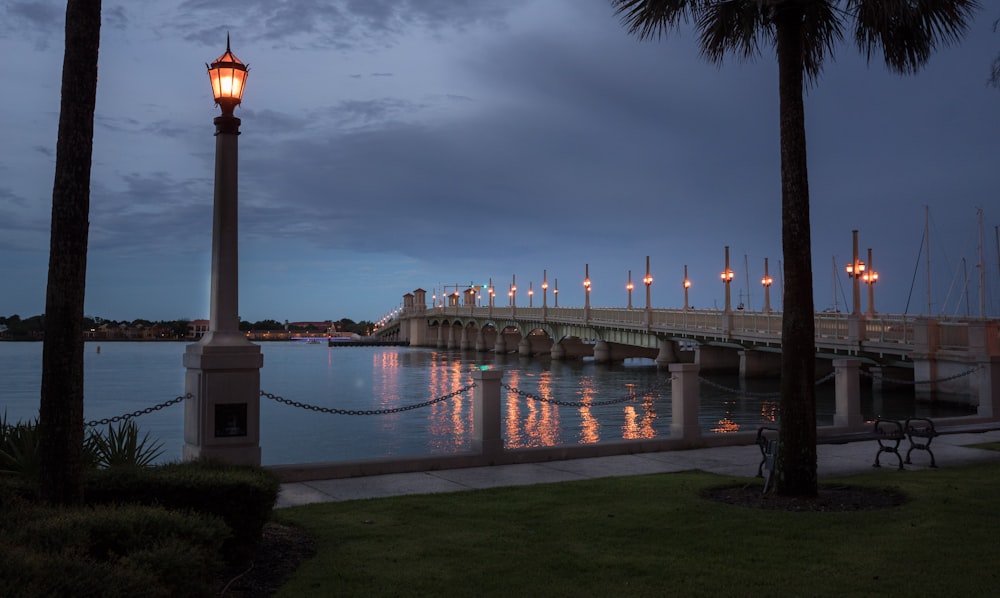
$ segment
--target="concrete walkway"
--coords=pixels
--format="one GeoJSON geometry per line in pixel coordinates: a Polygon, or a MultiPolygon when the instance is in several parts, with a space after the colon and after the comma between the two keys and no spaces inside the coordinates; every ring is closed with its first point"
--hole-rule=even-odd
{"type": "MultiPolygon", "coordinates": [[[[750,445],[637,454],[524,464],[469,468],[290,483],[282,484],[277,508],[317,503],[417,494],[452,492],[498,487],[560,482],[610,477],[698,470],[725,475],[751,477],[755,475],[761,456],[757,445],[750,445]]],[[[871,472],[877,446],[873,440],[840,445],[818,445],[818,476],[824,478],[871,472]]],[[[1000,442],[1000,431],[939,436],[930,444],[939,467],[950,467],[979,462],[1000,461],[1000,452],[971,448],[966,445],[988,442],[1000,442]]],[[[907,471],[930,469],[930,456],[924,451],[913,451],[911,464],[904,465],[907,471]]],[[[899,464],[894,454],[882,453],[881,460],[883,470],[895,471],[899,464]]],[[[905,441],[901,446],[905,455],[905,441]]]]}

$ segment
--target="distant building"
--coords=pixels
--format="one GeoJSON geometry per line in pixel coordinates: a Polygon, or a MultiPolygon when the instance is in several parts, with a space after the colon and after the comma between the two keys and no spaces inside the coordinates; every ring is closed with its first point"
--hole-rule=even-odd
{"type": "Polygon", "coordinates": [[[209,330],[210,320],[194,320],[188,323],[188,330],[187,339],[201,339],[209,330]]]}

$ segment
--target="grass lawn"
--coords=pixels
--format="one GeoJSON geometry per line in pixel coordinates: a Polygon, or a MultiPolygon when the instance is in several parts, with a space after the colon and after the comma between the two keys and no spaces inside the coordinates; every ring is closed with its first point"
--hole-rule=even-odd
{"type": "Polygon", "coordinates": [[[751,480],[690,472],[311,505],[276,511],[278,522],[305,527],[316,537],[318,554],[300,567],[278,596],[764,596],[979,596],[994,595],[1000,585],[1000,463],[914,472],[881,471],[823,482],[894,488],[909,496],[907,504],[886,510],[838,513],[766,511],[713,502],[699,497],[701,489],[747,482],[751,480]]]}

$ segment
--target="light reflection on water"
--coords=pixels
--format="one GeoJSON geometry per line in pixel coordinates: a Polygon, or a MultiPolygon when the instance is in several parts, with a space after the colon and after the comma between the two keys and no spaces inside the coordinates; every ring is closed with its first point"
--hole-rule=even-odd
{"type": "MultiPolygon", "coordinates": [[[[545,399],[579,403],[583,406],[559,406],[502,390],[503,431],[508,449],[669,436],[670,420],[669,373],[656,367],[572,361],[563,362],[467,352],[395,347],[340,347],[290,342],[262,343],[261,389],[290,400],[344,410],[392,409],[429,401],[472,383],[472,369],[484,364],[505,370],[503,382],[518,391],[545,399]],[[610,405],[596,404],[632,395],[634,399],[610,405]]],[[[423,408],[382,415],[335,415],[297,409],[265,399],[261,402],[261,443],[264,464],[298,463],[459,452],[471,448],[467,431],[473,426],[472,391],[423,408]]],[[[85,355],[85,416],[87,420],[116,416],[165,401],[184,394],[182,357],[187,343],[103,343],[99,354],[94,343],[88,343],[85,355]]],[[[736,376],[711,377],[715,383],[747,392],[749,396],[738,396],[701,384],[700,424],[704,433],[733,432],[776,420],[778,405],[776,380],[741,380],[736,376]]],[[[6,411],[9,422],[37,417],[42,343],[0,343],[0,414],[6,411]]],[[[889,417],[963,415],[969,410],[949,405],[915,405],[907,394],[875,394],[864,388],[861,408],[866,418],[889,417]]],[[[164,460],[178,459],[182,444],[183,409],[178,405],[139,417],[140,429],[165,443],[164,460]]],[[[817,424],[830,426],[834,417],[833,383],[829,382],[817,389],[817,424]]]]}

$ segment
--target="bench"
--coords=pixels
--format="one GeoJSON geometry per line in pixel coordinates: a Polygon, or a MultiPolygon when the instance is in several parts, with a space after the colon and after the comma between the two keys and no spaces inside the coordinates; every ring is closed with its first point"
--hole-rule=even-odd
{"type": "MultiPolygon", "coordinates": [[[[903,423],[897,420],[885,419],[875,420],[870,430],[824,435],[817,435],[816,444],[844,444],[861,441],[876,440],[878,445],[873,467],[881,467],[880,458],[883,453],[893,454],[897,457],[899,470],[904,470],[903,459],[898,446],[907,437],[903,423]]],[[[763,473],[766,467],[768,473],[765,480],[764,492],[766,492],[770,484],[774,469],[774,462],[777,451],[779,428],[770,426],[760,426],[757,432],[756,441],[762,457],[758,467],[757,477],[765,477],[763,473]]],[[[923,450],[929,450],[929,439],[923,450]]],[[[911,451],[915,447],[911,438],[911,451]]]]}
{"type": "MultiPolygon", "coordinates": [[[[937,468],[936,460],[930,446],[935,437],[948,434],[981,433],[1000,430],[1000,421],[996,421],[938,426],[931,419],[919,417],[910,417],[903,422],[889,419],[877,419],[870,430],[817,436],[816,444],[844,444],[857,441],[876,440],[879,446],[872,467],[880,467],[880,458],[883,453],[895,454],[899,462],[898,470],[904,470],[904,463],[911,464],[911,453],[915,450],[926,451],[931,459],[930,467],[937,468]],[[903,439],[908,440],[909,446],[904,459],[899,452],[899,445],[903,439]]],[[[773,474],[774,460],[777,452],[779,431],[777,427],[762,426],[757,429],[756,443],[761,451],[761,459],[756,477],[763,477],[765,467],[768,472],[765,488],[765,493],[773,474]]]]}
{"type": "Polygon", "coordinates": [[[1000,430],[1000,421],[985,422],[968,424],[956,424],[937,427],[932,419],[918,417],[912,417],[905,420],[904,429],[910,444],[906,454],[905,463],[910,464],[911,460],[910,455],[913,450],[927,451],[931,459],[930,467],[937,468],[936,460],[930,446],[935,437],[948,434],[981,433],[991,431],[1000,430]]]}

